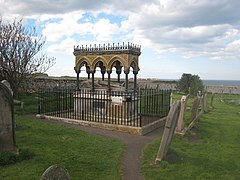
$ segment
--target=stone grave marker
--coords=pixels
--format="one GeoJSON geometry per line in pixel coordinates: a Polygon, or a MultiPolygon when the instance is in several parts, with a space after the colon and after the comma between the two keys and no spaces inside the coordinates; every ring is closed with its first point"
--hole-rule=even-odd
{"type": "Polygon", "coordinates": [[[9,90],[12,96],[13,96],[13,92],[11,88],[10,83],[6,80],[2,80],[1,83],[3,83],[9,90]]]}
{"type": "Polygon", "coordinates": [[[197,97],[196,97],[193,102],[191,111],[190,122],[191,122],[196,118],[198,114],[198,110],[200,102],[200,99],[197,97]]]}
{"type": "Polygon", "coordinates": [[[180,101],[177,101],[172,105],[167,117],[167,118],[164,131],[161,142],[158,152],[155,162],[156,164],[162,160],[166,155],[171,143],[172,139],[176,126],[179,114],[180,108],[180,101]]]}
{"type": "Polygon", "coordinates": [[[58,164],[54,165],[53,165],[46,169],[46,170],[43,174],[41,178],[41,180],[69,180],[71,179],[67,170],[64,166],[60,165],[56,165],[58,164]]]}
{"type": "Polygon", "coordinates": [[[211,98],[210,104],[211,108],[214,108],[213,102],[214,100],[214,94],[215,96],[214,92],[211,97],[211,98]]]}
{"type": "Polygon", "coordinates": [[[208,112],[208,95],[209,94],[205,93],[204,102],[204,111],[207,112],[208,112]]]}
{"type": "Polygon", "coordinates": [[[18,151],[17,148],[15,138],[15,127],[14,114],[13,107],[14,109],[13,103],[13,99],[12,92],[10,88],[9,84],[7,81],[3,81],[3,84],[1,81],[0,86],[0,152],[7,151],[16,153],[18,151]]]}
{"type": "Polygon", "coordinates": [[[180,111],[177,124],[176,131],[178,133],[183,133],[184,129],[184,117],[187,105],[187,102],[190,95],[189,94],[186,96],[182,96],[181,101],[180,111]]]}
{"type": "Polygon", "coordinates": [[[201,112],[204,113],[205,109],[204,105],[205,105],[204,101],[205,103],[205,97],[206,96],[202,95],[201,100],[201,112]]]}

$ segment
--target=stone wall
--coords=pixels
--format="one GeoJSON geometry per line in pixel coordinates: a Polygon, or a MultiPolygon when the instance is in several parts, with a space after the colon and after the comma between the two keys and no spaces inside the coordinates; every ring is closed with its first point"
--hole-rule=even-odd
{"type": "MultiPolygon", "coordinates": [[[[54,88],[55,87],[76,87],[76,78],[74,77],[66,77],[68,78],[62,77],[44,77],[42,78],[37,78],[31,81],[28,81],[27,86],[28,89],[32,89],[36,90],[40,87],[54,88]]],[[[140,88],[144,88],[161,89],[165,90],[167,89],[176,90],[176,87],[177,83],[173,81],[174,82],[169,81],[169,82],[162,81],[164,82],[158,81],[160,82],[154,82],[154,80],[147,80],[139,79],[138,81],[138,85],[140,88]]],[[[240,94],[240,86],[232,86],[212,85],[206,85],[205,88],[206,91],[212,93],[219,93],[236,94],[240,94]]],[[[129,87],[133,86],[131,79],[129,82],[129,87]]]]}
{"type": "Polygon", "coordinates": [[[38,90],[40,88],[47,88],[62,87],[66,87],[64,88],[71,87],[76,87],[76,78],[66,78],[58,77],[60,78],[50,77],[45,77],[41,78],[29,79],[26,84],[25,87],[28,89],[38,90]]]}
{"type": "Polygon", "coordinates": [[[170,90],[168,89],[175,90],[176,90],[176,83],[172,82],[174,83],[168,83],[162,82],[158,83],[154,83],[150,81],[151,82],[139,81],[138,84],[140,88],[144,88],[157,89],[170,90]]]}
{"type": "Polygon", "coordinates": [[[205,86],[206,91],[212,93],[219,93],[234,94],[240,94],[240,86],[229,86],[213,85],[209,85],[205,86]]]}

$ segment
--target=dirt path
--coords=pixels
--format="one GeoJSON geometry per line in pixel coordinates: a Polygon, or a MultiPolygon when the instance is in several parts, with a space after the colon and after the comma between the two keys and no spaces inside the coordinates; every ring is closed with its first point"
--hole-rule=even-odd
{"type": "Polygon", "coordinates": [[[103,136],[108,137],[119,140],[123,142],[127,145],[127,151],[124,155],[122,162],[122,166],[123,170],[124,180],[143,180],[144,178],[140,173],[141,162],[140,155],[141,157],[141,152],[144,146],[156,138],[160,138],[161,137],[163,132],[163,128],[158,129],[146,135],[142,136],[136,135],[132,135],[124,133],[96,128],[71,124],[60,121],[53,120],[39,119],[32,115],[28,115],[23,117],[34,120],[38,120],[47,123],[55,123],[63,125],[67,127],[68,127],[81,130],[87,132],[91,134],[103,136]]]}

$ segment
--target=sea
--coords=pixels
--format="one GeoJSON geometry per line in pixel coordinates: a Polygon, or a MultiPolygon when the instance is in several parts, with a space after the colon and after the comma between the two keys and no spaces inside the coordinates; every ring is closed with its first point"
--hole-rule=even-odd
{"type": "Polygon", "coordinates": [[[205,86],[206,85],[211,85],[226,86],[240,86],[240,80],[202,80],[205,86]]]}
{"type": "MultiPolygon", "coordinates": [[[[240,80],[202,80],[205,86],[206,85],[210,85],[223,86],[240,86],[240,80]]],[[[180,79],[163,79],[161,80],[170,81],[177,81],[180,79]]]]}

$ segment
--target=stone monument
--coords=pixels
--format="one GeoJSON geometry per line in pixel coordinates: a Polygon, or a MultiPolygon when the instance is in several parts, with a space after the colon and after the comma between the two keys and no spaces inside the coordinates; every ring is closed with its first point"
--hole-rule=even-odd
{"type": "Polygon", "coordinates": [[[0,82],[0,152],[7,151],[13,152],[17,153],[18,150],[17,149],[15,138],[15,129],[14,112],[13,107],[14,109],[13,102],[12,90],[11,90],[8,82],[4,80],[5,81],[0,82]]]}

